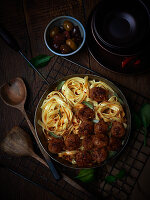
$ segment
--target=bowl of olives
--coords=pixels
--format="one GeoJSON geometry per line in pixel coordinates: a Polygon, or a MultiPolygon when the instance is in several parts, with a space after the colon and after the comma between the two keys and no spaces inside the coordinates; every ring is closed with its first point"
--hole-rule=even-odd
{"type": "Polygon", "coordinates": [[[72,55],[76,53],[81,49],[85,42],[86,35],[85,30],[82,24],[76,19],[70,16],[59,16],[51,21],[47,26],[44,33],[44,40],[47,47],[51,52],[57,55],[62,56],[68,56],[72,55]]]}

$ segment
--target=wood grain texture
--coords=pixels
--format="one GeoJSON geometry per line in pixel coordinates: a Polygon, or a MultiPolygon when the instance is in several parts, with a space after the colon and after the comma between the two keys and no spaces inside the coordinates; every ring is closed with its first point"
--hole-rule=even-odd
{"type": "MultiPolygon", "coordinates": [[[[99,0],[43,0],[6,0],[1,3],[0,10],[0,23],[4,24],[7,29],[14,35],[26,56],[29,58],[42,54],[53,55],[47,48],[44,42],[43,36],[46,25],[54,18],[61,15],[69,15],[74,17],[81,21],[86,28],[86,23],[85,19],[87,20],[92,10],[99,1],[99,0]]],[[[28,99],[27,97],[26,108],[32,122],[33,122],[34,111],[40,97],[47,87],[40,78],[26,63],[21,56],[14,52],[0,39],[0,85],[13,78],[18,76],[23,78],[27,87],[28,99]],[[34,103],[31,102],[35,99],[34,103]],[[35,98],[37,94],[37,98],[35,98]]],[[[86,46],[76,55],[69,58],[73,61],[80,63],[93,69],[113,81],[116,81],[150,98],[150,74],[145,74],[138,76],[126,76],[110,72],[99,65],[90,54],[86,46]]],[[[44,190],[32,185],[13,175],[6,170],[0,169],[1,180],[0,185],[2,186],[0,192],[0,197],[6,195],[4,199],[30,199],[34,198],[47,200],[48,199],[60,199],[55,197],[44,190]]],[[[1,110],[0,121],[1,124],[0,129],[0,141],[6,132],[16,125],[23,119],[22,114],[12,108],[7,107],[0,99],[0,112],[1,110]]],[[[32,162],[32,159],[28,158],[19,159],[13,158],[15,159],[8,159],[7,164],[13,167],[22,165],[26,167],[26,175],[30,175],[36,182],[36,173],[42,176],[45,172],[50,180],[52,177],[46,169],[42,171],[41,167],[37,172],[35,163],[32,162]],[[31,174],[34,172],[35,176],[31,174]]],[[[52,77],[55,77],[56,81],[64,75],[60,74],[56,76],[57,72],[62,70],[61,68],[62,60],[58,62],[58,57],[54,56],[48,65],[40,70],[43,75],[52,83],[52,77]],[[52,65],[55,65],[55,70],[51,70],[52,65]]],[[[58,185],[57,190],[62,197],[66,196],[66,199],[76,199],[75,195],[67,194],[63,190],[59,189],[59,184],[62,188],[64,181],[60,181],[58,185]]],[[[63,74],[67,73],[70,66],[64,69],[63,74]]],[[[26,122],[21,125],[27,130],[28,130],[26,122]]],[[[55,186],[51,185],[49,180],[49,184],[52,190],[55,190],[55,186]]],[[[67,185],[67,187],[70,192],[74,189],[67,185]]],[[[73,73],[73,70],[69,69],[69,73],[73,73]]],[[[34,146],[39,154],[35,144],[34,146]]],[[[40,183],[45,183],[44,181],[40,183]]]]}
{"type": "Polygon", "coordinates": [[[0,195],[1,199],[12,200],[18,200],[35,199],[39,199],[46,200],[50,199],[55,200],[59,200],[62,198],[57,197],[51,193],[40,188],[33,184],[28,182],[29,181],[24,180],[6,169],[2,169],[0,168],[1,179],[0,184],[1,188],[0,191],[0,195]],[[3,177],[2,175],[3,173],[3,177]]]}

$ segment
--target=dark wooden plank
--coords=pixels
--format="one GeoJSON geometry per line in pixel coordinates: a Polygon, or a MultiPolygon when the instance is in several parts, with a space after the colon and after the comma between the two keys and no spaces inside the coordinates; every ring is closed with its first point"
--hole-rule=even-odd
{"type": "MultiPolygon", "coordinates": [[[[15,37],[18,41],[19,45],[22,47],[23,51],[27,52],[27,56],[29,56],[31,52],[26,50],[29,49],[29,45],[27,32],[23,13],[22,1],[16,0],[18,1],[13,1],[9,0],[7,1],[3,1],[3,2],[0,7],[0,22],[5,25],[5,26],[15,37]]],[[[0,39],[0,58],[1,56],[0,63],[1,66],[0,71],[0,85],[9,80],[18,76],[22,77],[25,79],[32,78],[33,74],[31,70],[26,64],[22,58],[15,52],[11,49],[0,39]]],[[[1,111],[1,127],[0,127],[2,135],[3,134],[10,129],[13,125],[17,125],[17,124],[22,117],[21,113],[18,112],[11,108],[9,108],[1,102],[0,101],[1,111]]]]}
{"type": "Polygon", "coordinates": [[[60,200],[60,198],[58,198],[54,195],[53,194],[38,187],[19,177],[6,169],[4,169],[0,168],[1,180],[1,184],[0,195],[1,199],[5,199],[9,200],[9,199],[13,200],[17,200],[22,199],[20,200],[33,199],[42,199],[47,200],[51,199],[56,200],[60,200]]]}

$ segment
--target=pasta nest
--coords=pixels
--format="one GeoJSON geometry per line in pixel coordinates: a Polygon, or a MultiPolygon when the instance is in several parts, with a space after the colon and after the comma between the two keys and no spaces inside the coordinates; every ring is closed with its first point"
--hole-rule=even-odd
{"type": "Polygon", "coordinates": [[[65,131],[67,129],[72,125],[73,113],[71,109],[71,107],[67,102],[66,98],[59,92],[58,91],[54,91],[50,93],[49,93],[45,100],[44,101],[41,107],[42,111],[42,123],[40,120],[39,123],[46,131],[50,131],[55,133],[57,135],[63,135],[63,134],[65,131]]]}

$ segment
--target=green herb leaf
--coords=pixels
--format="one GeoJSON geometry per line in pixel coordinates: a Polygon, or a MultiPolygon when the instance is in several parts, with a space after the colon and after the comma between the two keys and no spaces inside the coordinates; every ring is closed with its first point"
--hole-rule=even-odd
{"type": "Polygon", "coordinates": [[[110,158],[114,156],[117,152],[115,151],[109,151],[108,158],[110,158]]]}
{"type": "Polygon", "coordinates": [[[74,177],[76,178],[83,182],[88,183],[93,181],[94,179],[94,169],[84,169],[80,170],[80,171],[78,175],[79,176],[74,177]]]}
{"type": "Polygon", "coordinates": [[[114,91],[114,97],[115,95],[118,99],[118,94],[115,92],[114,91]]]}
{"type": "Polygon", "coordinates": [[[141,112],[141,117],[144,125],[147,127],[150,125],[150,104],[145,104],[141,107],[140,114],[141,112]]]}
{"type": "Polygon", "coordinates": [[[98,123],[100,121],[96,119],[91,120],[94,122],[92,123],[98,123]]]}
{"type": "Polygon", "coordinates": [[[55,138],[61,138],[63,136],[59,136],[55,134],[54,133],[49,131],[48,134],[49,134],[55,138]]]}
{"type": "Polygon", "coordinates": [[[59,91],[62,87],[64,85],[65,81],[61,81],[57,86],[57,90],[59,91]]]}
{"type": "Polygon", "coordinates": [[[126,174],[125,169],[121,169],[118,174],[117,174],[114,176],[112,175],[105,177],[105,181],[108,183],[112,183],[116,181],[118,179],[122,179],[126,174]]]}
{"type": "Polygon", "coordinates": [[[142,122],[144,129],[144,146],[146,146],[147,133],[147,129],[150,125],[150,104],[145,104],[141,107],[140,111],[140,115],[142,120],[142,122]]]}
{"type": "Polygon", "coordinates": [[[60,108],[58,112],[60,117],[61,119],[62,117],[62,113],[61,115],[60,108]]]}
{"type": "Polygon", "coordinates": [[[112,183],[116,181],[118,179],[114,176],[107,176],[106,178],[105,176],[105,181],[108,183],[112,183]]]}
{"type": "Polygon", "coordinates": [[[31,59],[30,62],[37,68],[45,67],[47,64],[48,66],[48,64],[53,56],[44,55],[40,55],[38,56],[37,56],[31,59]]]}
{"type": "Polygon", "coordinates": [[[125,141],[126,140],[122,140],[122,147],[124,145],[125,141]]]}
{"type": "Polygon", "coordinates": [[[125,169],[121,169],[117,175],[115,177],[118,179],[122,179],[126,174],[125,169]]]}
{"type": "Polygon", "coordinates": [[[124,104],[121,98],[118,97],[118,102],[123,105],[124,104]]]}
{"type": "Polygon", "coordinates": [[[118,100],[119,103],[123,105],[124,104],[122,100],[115,91],[114,93],[114,96],[116,96],[118,100]]]}
{"type": "Polygon", "coordinates": [[[109,132],[112,127],[112,123],[111,121],[108,127],[108,130],[109,132]]]}
{"type": "Polygon", "coordinates": [[[132,113],[132,117],[133,121],[132,119],[133,123],[133,127],[136,129],[140,129],[142,126],[142,122],[141,118],[137,113],[133,111],[132,113]]]}
{"type": "Polygon", "coordinates": [[[94,107],[92,103],[88,101],[83,101],[82,103],[91,109],[94,109],[94,107]]]}

